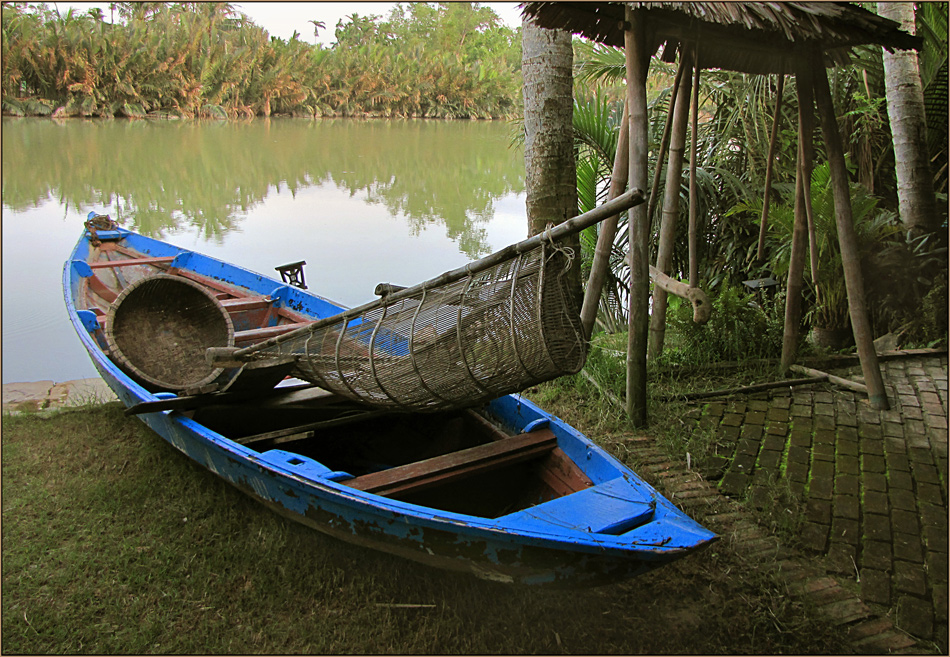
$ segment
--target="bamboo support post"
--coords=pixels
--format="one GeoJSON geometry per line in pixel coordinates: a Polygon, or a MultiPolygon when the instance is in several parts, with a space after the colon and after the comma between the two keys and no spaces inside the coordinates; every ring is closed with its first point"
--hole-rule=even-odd
{"type": "Polygon", "coordinates": [[[759,235],[757,249],[757,260],[760,265],[765,261],[764,251],[772,187],[773,171],[777,138],[782,106],[785,77],[783,73],[778,75],[774,117],[770,135],[768,156],[766,167],[762,213],[761,214],[759,235]]]}
{"type": "MultiPolygon", "coordinates": [[[[601,226],[598,235],[591,270],[586,288],[581,311],[581,321],[585,338],[589,340],[592,335],[603,287],[609,268],[609,262],[620,214],[618,213],[606,219],[601,226]]],[[[611,200],[622,194],[627,184],[629,152],[629,119],[628,102],[624,103],[618,141],[607,200],[611,200]]]]}
{"type": "MultiPolygon", "coordinates": [[[[647,342],[649,315],[649,265],[648,260],[650,236],[649,219],[644,206],[637,206],[628,214],[630,263],[631,278],[629,300],[626,396],[626,411],[634,426],[645,426],[647,422],[647,342]]],[[[625,5],[625,57],[630,127],[630,154],[628,170],[628,189],[645,189],[647,181],[648,155],[648,124],[646,86],[649,58],[644,17],[642,13],[637,15],[630,6],[625,5]]]]}
{"type": "MultiPolygon", "coordinates": [[[[675,239],[676,221],[679,214],[684,155],[689,116],[690,96],[692,77],[683,72],[692,66],[692,57],[690,51],[686,50],[681,58],[678,74],[680,80],[675,100],[671,107],[673,119],[669,150],[665,191],[660,225],[655,269],[664,274],[668,273],[671,267],[675,239]]],[[[654,286],[652,312],[650,320],[648,353],[650,358],[656,358],[662,353],[665,336],[667,301],[666,288],[654,286]]],[[[658,163],[657,174],[658,179],[659,167],[658,163]]]]}
{"type": "Polygon", "coordinates": [[[791,365],[790,370],[795,372],[813,377],[822,377],[829,382],[839,386],[859,393],[868,394],[868,387],[863,384],[814,369],[799,365],[791,365]]]}
{"type": "Polygon", "coordinates": [[[889,406],[877,357],[873,344],[873,338],[868,315],[856,235],[854,229],[846,164],[827,78],[820,53],[816,52],[812,61],[816,74],[814,78],[814,89],[831,176],[837,229],[852,327],[872,408],[886,410],[889,406]]]}
{"type": "Polygon", "coordinates": [[[801,310],[804,266],[805,244],[807,233],[804,187],[808,183],[804,180],[803,161],[801,154],[804,150],[804,141],[812,136],[813,113],[811,90],[811,74],[805,62],[799,61],[796,68],[796,79],[799,96],[799,107],[798,154],[796,158],[796,179],[794,213],[794,223],[788,276],[781,362],[781,371],[786,372],[796,359],[801,326],[801,310]]]}
{"type": "Polygon", "coordinates": [[[687,62],[688,58],[684,51],[677,69],[671,93],[665,126],[657,156],[657,160],[648,203],[648,217],[652,224],[653,218],[658,200],[658,194],[660,182],[660,175],[665,162],[665,157],[670,143],[672,127],[674,123],[674,109],[676,105],[682,80],[685,70],[689,64],[687,62]]]}
{"type": "Polygon", "coordinates": [[[699,57],[699,45],[697,41],[694,52],[694,76],[692,94],[691,121],[690,181],[689,190],[688,246],[689,254],[689,286],[698,286],[699,282],[698,269],[698,189],[696,178],[698,139],[698,113],[701,64],[699,57]]]}

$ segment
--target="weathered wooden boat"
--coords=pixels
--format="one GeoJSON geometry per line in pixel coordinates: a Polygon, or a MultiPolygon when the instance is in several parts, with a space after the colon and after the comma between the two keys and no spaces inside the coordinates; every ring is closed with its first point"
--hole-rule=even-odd
{"type": "Polygon", "coordinates": [[[164,363],[164,352],[149,353],[152,344],[174,342],[202,353],[209,345],[241,349],[346,310],[310,291],[108,224],[96,226],[91,219],[65,265],[63,283],[69,316],[98,371],[128,409],[178,450],[273,510],[331,536],[435,566],[498,581],[561,586],[602,584],[643,573],[710,543],[716,536],[679,511],[638,476],[570,426],[517,394],[502,395],[473,407],[421,413],[368,405],[297,379],[284,379],[290,367],[284,360],[219,367],[207,359],[183,375],[189,359],[164,363]],[[216,318],[205,326],[194,319],[205,315],[216,318]]]}

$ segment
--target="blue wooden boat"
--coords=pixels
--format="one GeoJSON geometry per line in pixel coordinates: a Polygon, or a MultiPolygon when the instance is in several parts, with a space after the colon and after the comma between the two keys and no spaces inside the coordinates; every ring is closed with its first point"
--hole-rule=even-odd
{"type": "MultiPolygon", "coordinates": [[[[716,536],[689,518],[631,471],[569,425],[520,395],[504,395],[476,408],[429,413],[404,413],[370,408],[307,383],[285,379],[280,368],[215,369],[189,390],[172,391],[130,362],[111,325],[123,320],[116,310],[132,289],[143,289],[144,281],[177,282],[223,310],[230,326],[220,346],[240,347],[295,329],[311,321],[341,313],[344,308],[304,289],[111,225],[96,227],[89,222],[64,268],[63,284],[69,317],[97,369],[125,405],[165,440],[207,469],[279,513],[333,537],[438,567],[497,581],[556,586],[599,585],[638,575],[711,543],[716,536]]],[[[150,330],[187,332],[187,328],[162,324],[150,330]]]]}

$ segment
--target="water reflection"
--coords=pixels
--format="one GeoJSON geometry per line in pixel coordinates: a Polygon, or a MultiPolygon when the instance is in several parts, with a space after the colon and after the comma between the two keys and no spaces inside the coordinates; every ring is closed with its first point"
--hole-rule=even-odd
{"type": "Polygon", "coordinates": [[[53,197],[65,208],[111,207],[114,217],[127,227],[152,236],[162,236],[175,229],[190,225],[210,241],[218,241],[271,192],[297,194],[302,190],[329,182],[352,195],[365,194],[368,202],[385,207],[392,216],[404,219],[415,233],[430,225],[440,224],[463,253],[474,259],[491,251],[483,226],[494,216],[496,198],[523,191],[523,161],[521,151],[508,148],[510,128],[507,124],[479,122],[387,121],[269,119],[244,123],[89,120],[3,119],[3,204],[19,212],[53,197]]]}

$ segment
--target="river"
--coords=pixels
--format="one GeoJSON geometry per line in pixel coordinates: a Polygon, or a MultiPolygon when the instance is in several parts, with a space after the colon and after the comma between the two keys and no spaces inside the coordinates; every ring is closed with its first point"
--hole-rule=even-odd
{"type": "Polygon", "coordinates": [[[2,119],[2,381],[74,380],[97,375],[68,319],[62,295],[62,268],[90,211],[108,214],[124,227],[279,278],[274,267],[304,259],[307,287],[321,295],[351,307],[370,300],[379,281],[411,286],[526,237],[523,149],[510,143],[516,127],[506,122],[323,119],[260,119],[248,122],[2,119]]]}

